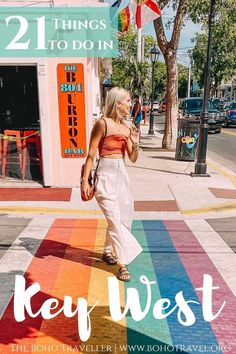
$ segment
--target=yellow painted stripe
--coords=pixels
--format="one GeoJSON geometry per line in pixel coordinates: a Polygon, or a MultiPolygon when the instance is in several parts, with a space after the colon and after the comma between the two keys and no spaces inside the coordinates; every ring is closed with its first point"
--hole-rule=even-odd
{"type": "MultiPolygon", "coordinates": [[[[88,303],[91,307],[98,299],[100,301],[91,313],[92,334],[90,338],[86,343],[93,346],[97,345],[101,347],[102,345],[107,346],[106,348],[107,352],[115,353],[115,344],[123,345],[127,345],[126,323],[126,319],[115,323],[110,317],[108,299],[108,283],[107,278],[116,274],[118,270],[118,266],[110,266],[101,261],[101,255],[103,251],[106,232],[106,220],[99,220],[97,231],[94,252],[94,259],[92,263],[92,271],[90,281],[88,299],[88,303]],[[111,347],[112,351],[109,350],[111,347]]],[[[124,284],[120,282],[121,306],[124,308],[125,303],[124,284]]],[[[121,353],[127,354],[126,350],[121,353]]]]}
{"type": "Polygon", "coordinates": [[[235,136],[236,136],[236,132],[233,132],[226,129],[222,129],[221,132],[228,135],[235,136]]]}
{"type": "Polygon", "coordinates": [[[26,207],[20,206],[1,206],[0,209],[0,213],[11,212],[16,213],[20,213],[47,214],[56,214],[77,215],[100,215],[103,213],[99,210],[92,210],[76,209],[60,208],[40,207],[24,206],[26,207]]]}
{"type": "Polygon", "coordinates": [[[180,210],[181,214],[188,215],[201,214],[211,212],[225,212],[232,211],[236,209],[236,202],[226,202],[228,203],[218,204],[220,205],[211,206],[203,208],[194,209],[188,210],[180,210]]]}
{"type": "MultiPolygon", "coordinates": [[[[80,215],[99,215],[103,214],[99,211],[93,210],[72,210],[72,212],[69,211],[71,210],[65,209],[60,209],[33,207],[17,207],[11,206],[13,207],[1,207],[0,210],[0,214],[3,213],[9,212],[16,213],[21,213],[44,214],[60,214],[75,215],[73,214],[80,215]]],[[[208,207],[195,209],[185,210],[180,210],[181,215],[182,214],[200,214],[213,211],[233,211],[236,207],[236,203],[234,202],[228,202],[230,203],[226,203],[208,207]]]]}
{"type": "Polygon", "coordinates": [[[216,165],[208,161],[207,160],[207,164],[212,168],[220,173],[226,177],[232,182],[235,187],[236,187],[236,175],[231,174],[225,171],[216,165]]]}

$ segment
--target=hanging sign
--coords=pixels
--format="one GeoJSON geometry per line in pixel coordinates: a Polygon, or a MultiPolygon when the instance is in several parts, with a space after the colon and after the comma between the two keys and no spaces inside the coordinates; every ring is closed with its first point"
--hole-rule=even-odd
{"type": "Polygon", "coordinates": [[[84,80],[84,69],[83,64],[58,64],[57,70],[58,80],[58,89],[59,111],[60,126],[61,146],[61,153],[63,158],[82,158],[86,157],[86,135],[85,112],[85,103],[84,80]]]}

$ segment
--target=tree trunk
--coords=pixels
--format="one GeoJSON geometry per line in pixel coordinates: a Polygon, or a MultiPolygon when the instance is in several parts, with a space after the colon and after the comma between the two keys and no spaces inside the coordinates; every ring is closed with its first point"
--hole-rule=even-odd
{"type": "Polygon", "coordinates": [[[176,145],[177,134],[178,104],[178,69],[177,64],[176,53],[172,49],[168,48],[165,54],[165,60],[167,68],[167,76],[166,99],[166,106],[165,123],[165,127],[164,134],[162,142],[162,148],[169,149],[175,149],[176,145]]]}

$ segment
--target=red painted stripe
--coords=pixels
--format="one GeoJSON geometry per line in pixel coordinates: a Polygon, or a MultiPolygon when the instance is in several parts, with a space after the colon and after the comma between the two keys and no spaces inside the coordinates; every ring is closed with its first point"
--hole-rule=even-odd
{"type": "MultiPolygon", "coordinates": [[[[72,292],[73,297],[76,292],[77,297],[87,297],[91,270],[92,257],[91,256],[96,236],[97,220],[58,219],[54,223],[40,246],[24,276],[26,280],[27,287],[37,281],[41,286],[41,291],[33,296],[32,307],[33,311],[37,311],[47,299],[53,297],[59,299],[59,307],[63,306],[63,296],[68,295],[72,292]],[[60,274],[65,275],[65,267],[66,269],[66,275],[64,279],[60,279],[60,274]],[[73,243],[69,241],[73,238],[73,243]]],[[[3,330],[0,335],[0,343],[5,344],[1,346],[1,352],[8,353],[12,353],[12,343],[16,343],[30,346],[35,343],[40,332],[40,328],[43,327],[44,338],[42,342],[53,344],[52,338],[60,342],[70,344],[75,344],[71,334],[78,333],[77,324],[77,318],[67,319],[64,315],[60,315],[52,320],[43,320],[41,316],[33,319],[27,315],[25,321],[21,323],[17,323],[14,318],[13,311],[13,299],[12,299],[1,320],[0,325],[3,330]]],[[[78,335],[76,341],[78,343],[78,335]]]]}
{"type": "Polygon", "coordinates": [[[72,189],[70,188],[0,188],[0,201],[70,201],[72,189]]]}
{"type": "MultiPolygon", "coordinates": [[[[213,280],[213,286],[219,286],[219,289],[213,291],[213,313],[216,313],[220,308],[223,302],[226,301],[226,305],[220,315],[211,324],[218,342],[221,345],[231,345],[231,353],[236,353],[236,320],[235,316],[236,300],[234,296],[222,277],[217,270],[211,260],[202,247],[192,232],[184,221],[165,221],[164,223],[172,240],[181,260],[192,283],[195,288],[202,287],[203,274],[208,274],[212,276],[213,280]]],[[[196,291],[200,302],[202,302],[202,292],[196,291]]],[[[221,351],[227,353],[230,351],[221,351]]]]}

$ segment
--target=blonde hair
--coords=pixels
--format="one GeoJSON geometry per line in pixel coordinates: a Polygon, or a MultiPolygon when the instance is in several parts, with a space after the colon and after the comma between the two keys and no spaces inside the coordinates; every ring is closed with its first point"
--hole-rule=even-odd
{"type": "Polygon", "coordinates": [[[123,88],[115,87],[108,92],[106,99],[104,110],[104,115],[107,117],[115,117],[118,115],[117,106],[117,102],[121,102],[129,92],[123,88]]]}

